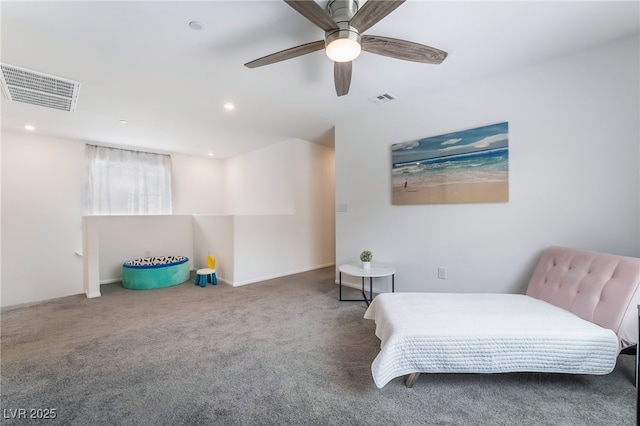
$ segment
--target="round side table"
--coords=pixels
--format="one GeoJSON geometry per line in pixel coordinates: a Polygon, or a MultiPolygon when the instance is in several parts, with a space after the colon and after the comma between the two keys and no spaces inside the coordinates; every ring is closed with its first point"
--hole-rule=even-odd
{"type": "Polygon", "coordinates": [[[370,268],[366,269],[354,264],[344,264],[339,267],[339,285],[340,291],[339,301],[365,301],[368,306],[373,299],[372,284],[373,278],[391,276],[392,282],[392,292],[395,292],[395,268],[391,266],[378,264],[372,264],[370,268]],[[363,299],[342,299],[342,273],[357,277],[361,277],[362,283],[362,291],[363,299]],[[369,278],[369,297],[367,298],[365,291],[365,278],[369,278]]]}

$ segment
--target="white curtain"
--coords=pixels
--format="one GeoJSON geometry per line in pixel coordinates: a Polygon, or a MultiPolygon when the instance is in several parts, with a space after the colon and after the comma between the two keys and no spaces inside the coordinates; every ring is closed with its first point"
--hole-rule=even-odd
{"type": "Polygon", "coordinates": [[[86,154],[88,165],[87,215],[143,215],[172,214],[171,185],[171,161],[170,156],[143,152],[87,145],[86,154]]]}

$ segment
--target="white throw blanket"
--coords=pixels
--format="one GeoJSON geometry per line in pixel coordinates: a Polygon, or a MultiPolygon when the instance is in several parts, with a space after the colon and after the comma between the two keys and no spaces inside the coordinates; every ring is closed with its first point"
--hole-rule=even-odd
{"type": "Polygon", "coordinates": [[[580,374],[607,374],[614,369],[619,349],[617,337],[614,332],[584,320],[570,312],[543,301],[524,295],[506,294],[394,293],[384,293],[375,298],[363,316],[376,322],[376,335],[381,341],[381,351],[372,363],[372,373],[376,387],[381,388],[394,378],[412,373],[487,373],[510,372],[550,372],[580,374]]]}

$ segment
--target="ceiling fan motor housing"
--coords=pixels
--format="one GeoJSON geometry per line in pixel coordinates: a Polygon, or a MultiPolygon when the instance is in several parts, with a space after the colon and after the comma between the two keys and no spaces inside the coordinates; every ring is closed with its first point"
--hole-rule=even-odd
{"type": "Polygon", "coordinates": [[[357,0],[332,0],[328,2],[327,7],[331,16],[336,23],[343,22],[349,22],[358,10],[359,5],[357,0]]]}
{"type": "Polygon", "coordinates": [[[357,29],[348,24],[349,22],[358,10],[358,0],[330,0],[327,6],[331,16],[338,26],[337,30],[326,31],[325,36],[325,46],[338,39],[347,39],[352,40],[360,44],[361,42],[361,36],[357,29]]]}

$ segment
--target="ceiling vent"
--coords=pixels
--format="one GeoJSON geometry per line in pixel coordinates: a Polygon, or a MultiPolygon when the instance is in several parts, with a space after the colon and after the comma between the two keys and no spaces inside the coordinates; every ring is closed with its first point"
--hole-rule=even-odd
{"type": "Polygon", "coordinates": [[[388,93],[385,93],[368,99],[374,103],[379,104],[386,103],[396,99],[397,98],[393,95],[388,93]]]}
{"type": "Polygon", "coordinates": [[[4,94],[11,101],[26,103],[43,107],[72,112],[76,107],[80,86],[79,82],[74,81],[6,64],[0,64],[1,69],[0,80],[4,94]]]}

